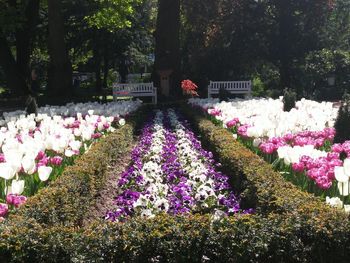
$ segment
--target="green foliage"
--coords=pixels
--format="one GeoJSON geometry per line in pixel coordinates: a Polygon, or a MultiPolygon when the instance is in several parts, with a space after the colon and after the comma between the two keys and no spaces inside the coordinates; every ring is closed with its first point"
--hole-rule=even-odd
{"type": "Polygon", "coordinates": [[[283,99],[284,106],[283,109],[284,111],[288,112],[293,108],[295,107],[296,99],[296,94],[293,90],[289,89],[285,89],[283,99]]]}
{"type": "Polygon", "coordinates": [[[345,93],[342,100],[342,103],[339,109],[337,118],[335,124],[336,134],[334,140],[337,143],[341,143],[347,140],[350,140],[350,95],[346,93],[345,93]]]}
{"type": "Polygon", "coordinates": [[[348,76],[350,73],[350,52],[348,51],[338,49],[336,50],[323,49],[318,51],[310,52],[306,58],[305,71],[308,77],[313,84],[317,87],[320,92],[324,92],[323,88],[327,88],[332,89],[329,95],[321,99],[331,99],[338,98],[349,88],[350,82],[348,76]],[[335,86],[329,87],[327,80],[331,76],[335,76],[335,86]]]}
{"type": "Polygon", "coordinates": [[[252,83],[253,87],[252,94],[254,97],[258,97],[263,96],[266,94],[266,87],[265,85],[259,76],[255,76],[253,79],[252,83]]]}
{"type": "Polygon", "coordinates": [[[134,6],[142,1],[140,0],[94,0],[94,4],[97,4],[99,7],[96,12],[91,15],[85,17],[86,20],[91,27],[95,27],[98,29],[102,29],[102,28],[106,29],[111,32],[115,31],[122,28],[129,27],[132,25],[131,18],[135,11],[134,6]]]}

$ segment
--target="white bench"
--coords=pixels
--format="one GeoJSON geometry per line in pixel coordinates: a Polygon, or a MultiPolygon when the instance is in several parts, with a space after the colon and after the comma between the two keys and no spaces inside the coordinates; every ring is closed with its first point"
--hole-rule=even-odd
{"type": "Polygon", "coordinates": [[[119,97],[152,97],[152,102],[157,105],[157,88],[153,86],[153,82],[151,83],[132,83],[124,84],[114,83],[113,86],[113,98],[115,102],[119,97]]]}
{"type": "Polygon", "coordinates": [[[219,94],[219,89],[223,88],[227,91],[232,94],[246,94],[247,96],[251,96],[252,90],[252,82],[250,81],[210,81],[210,83],[208,87],[208,98],[211,98],[212,95],[216,95],[219,94]]]}

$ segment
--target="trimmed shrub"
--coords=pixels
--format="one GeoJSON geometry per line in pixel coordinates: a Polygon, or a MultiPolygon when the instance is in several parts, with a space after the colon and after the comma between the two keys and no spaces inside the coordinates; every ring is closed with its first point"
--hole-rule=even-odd
{"type": "Polygon", "coordinates": [[[350,103],[350,94],[345,93],[342,100],[341,105],[339,109],[337,118],[335,124],[336,134],[334,140],[337,143],[342,143],[345,141],[350,139],[350,109],[349,111],[350,103]]]}
{"type": "Polygon", "coordinates": [[[283,100],[284,106],[283,110],[287,112],[288,112],[293,108],[295,107],[296,101],[296,93],[290,89],[285,89],[284,92],[283,100]]]}

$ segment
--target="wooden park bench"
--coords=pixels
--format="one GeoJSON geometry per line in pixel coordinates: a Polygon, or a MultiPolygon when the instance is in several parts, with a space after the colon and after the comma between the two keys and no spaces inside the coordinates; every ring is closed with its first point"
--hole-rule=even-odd
{"type": "Polygon", "coordinates": [[[208,87],[208,98],[211,98],[212,95],[218,95],[220,89],[224,89],[231,94],[244,94],[250,97],[252,92],[252,82],[250,81],[210,81],[210,83],[208,87]]]}
{"type": "Polygon", "coordinates": [[[157,89],[158,88],[154,87],[153,82],[151,83],[130,83],[124,84],[114,83],[113,86],[113,98],[115,102],[119,97],[152,97],[152,103],[157,104],[157,89]]]}

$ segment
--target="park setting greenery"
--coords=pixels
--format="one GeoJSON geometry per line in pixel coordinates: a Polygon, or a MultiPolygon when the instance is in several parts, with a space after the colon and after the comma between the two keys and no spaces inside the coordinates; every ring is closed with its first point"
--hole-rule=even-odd
{"type": "Polygon", "coordinates": [[[0,262],[349,262],[350,252],[350,0],[89,0],[0,0],[0,262]]]}

